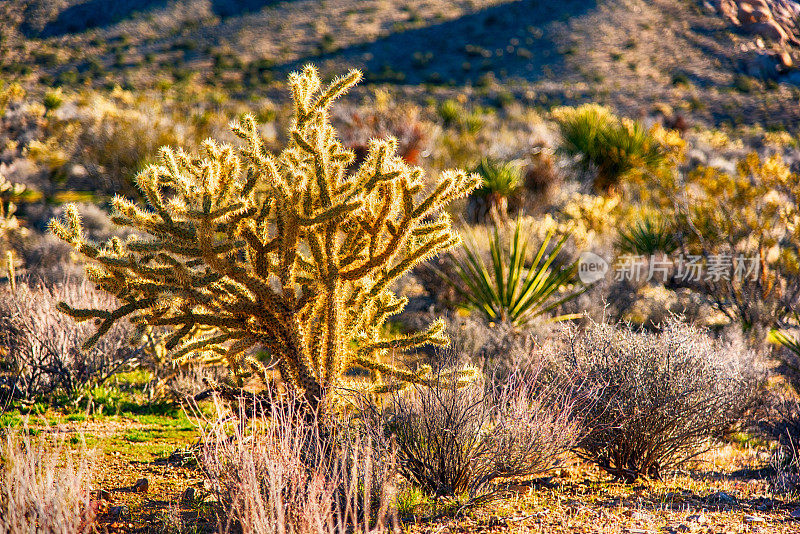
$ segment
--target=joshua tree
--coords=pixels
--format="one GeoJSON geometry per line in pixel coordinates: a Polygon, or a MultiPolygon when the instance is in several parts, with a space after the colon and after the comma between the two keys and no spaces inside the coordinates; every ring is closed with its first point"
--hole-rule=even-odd
{"type": "MultiPolygon", "coordinates": [[[[170,327],[172,332],[165,343],[176,359],[224,362],[237,378],[266,371],[249,353],[255,347],[267,349],[277,361],[282,378],[301,392],[316,407],[330,390],[341,384],[342,373],[352,364],[370,369],[377,389],[410,382],[424,383],[429,369],[411,372],[384,362],[388,352],[447,342],[442,321],[435,321],[427,330],[405,336],[385,337],[384,320],[402,310],[407,300],[394,296],[389,285],[419,262],[455,245],[459,241],[443,208],[451,200],[466,195],[481,182],[476,176],[454,171],[445,172],[433,187],[424,192],[422,169],[410,167],[395,155],[395,140],[371,140],[366,160],[352,174],[347,171],[355,155],[343,147],[330,124],[328,112],[331,102],[360,80],[361,74],[354,70],[322,89],[317,71],[310,65],[288,77],[295,106],[288,146],[278,155],[267,153],[253,116],[246,115],[231,128],[244,141],[241,149],[205,141],[200,156],[164,147],[158,165],[151,165],[136,177],[150,207],[142,208],[121,197],[114,198],[112,219],[119,225],[131,227],[142,237],[124,242],[116,237],[100,247],[85,240],[76,207],[67,207],[65,221],[52,221],[52,231],[88,258],[87,276],[101,288],[116,296],[120,304],[115,310],[74,309],[62,302],[60,309],[78,320],[95,320],[99,329],[85,344],[90,347],[118,320],[127,317],[139,327],[170,327]]],[[[452,378],[465,381],[469,371],[452,378]]]]}

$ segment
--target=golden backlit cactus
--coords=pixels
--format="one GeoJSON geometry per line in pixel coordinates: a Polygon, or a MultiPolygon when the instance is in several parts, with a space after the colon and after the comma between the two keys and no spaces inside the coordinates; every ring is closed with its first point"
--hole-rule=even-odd
{"type": "MultiPolygon", "coordinates": [[[[224,362],[238,378],[265,369],[247,353],[254,348],[265,348],[276,358],[283,379],[297,387],[315,405],[326,392],[340,384],[343,372],[353,364],[371,370],[378,390],[403,382],[425,382],[428,370],[413,372],[385,363],[387,352],[447,342],[442,321],[435,321],[425,332],[384,338],[386,319],[402,310],[407,299],[395,297],[389,286],[417,263],[455,245],[459,240],[443,207],[452,200],[466,195],[480,183],[478,177],[455,171],[445,172],[431,190],[425,190],[422,169],[409,167],[397,154],[394,139],[371,141],[365,162],[350,173],[354,154],[342,146],[329,122],[328,111],[331,102],[360,80],[361,74],[354,70],[323,88],[316,70],[310,66],[288,78],[295,106],[288,146],[278,154],[268,154],[251,114],[231,126],[244,143],[240,149],[206,140],[199,155],[163,148],[159,164],[148,167],[137,178],[150,207],[143,208],[121,197],[114,198],[113,222],[136,230],[143,237],[126,241],[116,238],[99,247],[85,240],[76,207],[67,207],[65,221],[52,221],[52,231],[89,259],[87,274],[94,283],[119,298],[120,306],[111,311],[74,309],[62,303],[59,309],[79,320],[95,320],[99,330],[85,343],[90,346],[124,316],[142,327],[170,327],[173,331],[166,344],[176,358],[224,362]]],[[[452,378],[469,379],[469,370],[452,378]]]]}

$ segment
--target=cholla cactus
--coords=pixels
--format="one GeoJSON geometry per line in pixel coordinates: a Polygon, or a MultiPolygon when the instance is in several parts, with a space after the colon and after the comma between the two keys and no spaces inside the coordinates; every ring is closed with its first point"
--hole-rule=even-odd
{"type": "MultiPolygon", "coordinates": [[[[346,172],[355,155],[341,145],[328,121],[329,104],[360,79],[360,72],[352,71],[323,90],[316,70],[311,65],[289,77],[295,111],[287,148],[277,155],[267,153],[253,117],[248,114],[231,128],[245,143],[241,149],[205,141],[200,156],[165,148],[161,152],[161,164],[148,167],[137,178],[150,206],[144,209],[123,198],[115,197],[113,221],[149,237],[126,241],[114,238],[101,247],[85,240],[75,206],[68,207],[65,221],[52,221],[52,231],[90,259],[87,275],[101,288],[115,295],[122,304],[114,311],[75,309],[62,303],[59,309],[79,320],[95,320],[100,327],[86,345],[93,345],[116,321],[126,317],[143,328],[165,326],[174,329],[166,344],[176,358],[223,361],[239,377],[264,370],[256,360],[247,356],[250,348],[263,347],[276,357],[282,378],[300,389],[314,405],[340,383],[343,371],[352,364],[371,370],[379,388],[392,387],[381,380],[390,377],[393,383],[425,382],[428,370],[415,373],[384,363],[386,352],[446,342],[443,321],[435,321],[426,331],[387,339],[382,328],[386,318],[401,311],[407,302],[391,293],[390,284],[419,262],[458,243],[448,216],[441,210],[449,201],[466,195],[480,183],[477,177],[460,172],[445,172],[432,190],[424,193],[421,168],[411,168],[395,155],[395,140],[371,140],[365,162],[352,174],[346,172]]],[[[469,371],[453,376],[453,380],[469,380],[469,371]]]]}

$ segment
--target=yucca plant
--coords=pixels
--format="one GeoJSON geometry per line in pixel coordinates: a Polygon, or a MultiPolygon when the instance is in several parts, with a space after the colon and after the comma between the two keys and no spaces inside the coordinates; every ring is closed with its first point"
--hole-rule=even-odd
{"type": "Polygon", "coordinates": [[[607,193],[615,190],[620,180],[631,173],[652,171],[664,165],[668,159],[666,151],[650,131],[639,122],[618,118],[605,107],[589,104],[575,108],[560,108],[554,112],[554,117],[559,126],[562,142],[558,152],[577,159],[578,164],[586,170],[595,169],[597,174],[593,183],[594,189],[600,192],[607,193]]]}
{"type": "Polygon", "coordinates": [[[620,230],[617,242],[617,246],[622,252],[650,256],[659,252],[669,254],[675,251],[678,245],[674,232],[662,218],[646,217],[627,229],[620,230]]]}
{"type": "Polygon", "coordinates": [[[768,340],[773,343],[780,345],[786,348],[796,355],[800,357],[800,341],[786,332],[778,329],[774,329],[769,332],[768,340]]]}
{"type": "MultiPolygon", "coordinates": [[[[465,243],[460,254],[453,254],[454,265],[461,284],[454,283],[446,278],[464,298],[490,321],[508,322],[515,326],[523,326],[534,318],[550,312],[562,304],[577,297],[585,288],[572,289],[564,293],[562,288],[577,284],[577,262],[565,264],[558,261],[558,256],[570,235],[562,235],[554,246],[550,246],[555,236],[555,232],[549,232],[537,250],[533,259],[529,261],[529,242],[523,231],[522,225],[518,219],[510,239],[505,239],[496,226],[490,241],[490,265],[486,264],[473,238],[470,244],[465,243]]],[[[564,320],[578,317],[573,314],[556,317],[552,320],[564,320]]]]}
{"type": "Polygon", "coordinates": [[[489,215],[496,224],[504,224],[508,219],[508,200],[521,188],[522,176],[522,169],[518,161],[501,162],[483,157],[480,162],[473,171],[481,177],[482,185],[474,192],[478,196],[484,198],[489,215]]]}

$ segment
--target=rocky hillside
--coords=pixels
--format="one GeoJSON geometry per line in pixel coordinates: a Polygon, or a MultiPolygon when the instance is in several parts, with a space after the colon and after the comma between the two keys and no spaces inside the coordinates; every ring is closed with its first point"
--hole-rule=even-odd
{"type": "Polygon", "coordinates": [[[352,66],[366,69],[368,82],[389,84],[414,99],[465,92],[472,99],[510,99],[548,108],[556,104],[595,101],[610,104],[626,115],[639,116],[668,108],[691,125],[760,124],[771,129],[800,129],[798,55],[800,36],[795,22],[800,3],[790,0],[403,0],[302,0],[278,2],[263,0],[22,0],[0,4],[0,16],[9,22],[0,27],[0,67],[5,77],[21,80],[30,86],[77,85],[112,88],[116,84],[145,92],[184,81],[220,88],[230,97],[246,100],[253,94],[265,94],[288,71],[310,61],[331,72],[352,66]]]}

